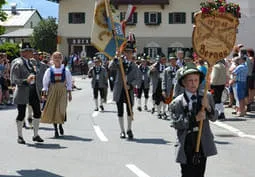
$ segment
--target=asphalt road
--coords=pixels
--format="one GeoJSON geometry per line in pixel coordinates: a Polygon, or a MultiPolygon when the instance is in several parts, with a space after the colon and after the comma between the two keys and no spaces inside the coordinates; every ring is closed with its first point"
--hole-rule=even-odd
{"type": "MultiPolygon", "coordinates": [[[[105,112],[94,112],[94,105],[90,80],[81,78],[76,75],[76,84],[83,90],[77,90],[73,92],[73,100],[68,106],[67,121],[64,125],[65,135],[58,139],[54,139],[54,131],[52,125],[42,124],[39,133],[45,142],[41,144],[34,144],[32,141],[33,130],[24,128],[23,132],[27,145],[21,145],[16,143],[16,134],[15,118],[17,114],[16,109],[12,108],[0,110],[0,140],[1,144],[0,159],[0,176],[14,177],[18,176],[35,177],[56,177],[60,176],[81,177],[180,177],[180,167],[175,161],[175,130],[169,126],[169,121],[165,120],[160,120],[149,112],[137,112],[135,108],[133,125],[134,139],[133,141],[118,138],[120,133],[115,104],[111,102],[111,93],[109,93],[108,102],[105,106],[105,112]]],[[[236,118],[232,116],[229,109],[226,109],[227,120],[210,124],[213,131],[219,155],[208,158],[206,177],[255,177],[255,172],[253,161],[255,158],[255,143],[254,114],[243,118],[236,118]]]]}

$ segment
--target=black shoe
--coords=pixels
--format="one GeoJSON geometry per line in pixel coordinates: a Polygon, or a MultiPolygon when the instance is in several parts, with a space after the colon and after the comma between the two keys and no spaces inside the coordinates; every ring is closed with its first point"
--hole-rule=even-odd
{"type": "Polygon", "coordinates": [[[148,108],[145,104],[144,109],[146,112],[148,109],[148,108]]]}
{"type": "Polygon", "coordinates": [[[165,119],[166,120],[168,116],[167,116],[166,112],[165,114],[164,112],[162,116],[164,120],[165,119]]]}
{"type": "Polygon", "coordinates": [[[26,144],[25,139],[24,141],[23,137],[19,136],[17,140],[18,143],[21,144],[26,144]]]}
{"type": "Polygon", "coordinates": [[[64,130],[61,124],[59,124],[59,131],[61,135],[64,135],[64,130]]]}
{"type": "Polygon", "coordinates": [[[218,118],[220,120],[224,120],[225,118],[225,117],[224,113],[221,113],[218,118]]]}
{"type": "Polygon", "coordinates": [[[132,130],[129,130],[127,131],[128,139],[132,140],[130,139],[133,139],[133,135],[132,130]]]}
{"type": "Polygon", "coordinates": [[[251,111],[251,104],[248,104],[247,107],[246,111],[249,112],[251,111]]]}
{"type": "Polygon", "coordinates": [[[138,108],[137,106],[137,110],[141,112],[142,110],[143,109],[139,106],[138,108]]]}
{"type": "Polygon", "coordinates": [[[99,109],[97,108],[95,108],[94,111],[99,111],[99,109]]]}
{"type": "Polygon", "coordinates": [[[102,104],[100,107],[101,111],[104,111],[104,108],[102,104]]]}
{"type": "Polygon", "coordinates": [[[162,115],[160,114],[157,115],[158,119],[162,119],[162,115]]]}
{"type": "Polygon", "coordinates": [[[122,139],[126,138],[125,132],[121,132],[120,135],[121,140],[122,139]]]}
{"type": "Polygon", "coordinates": [[[155,111],[155,108],[153,107],[151,111],[152,115],[155,111]]]}
{"type": "Polygon", "coordinates": [[[44,140],[38,135],[34,137],[33,136],[32,140],[38,142],[44,142],[44,140]]]}

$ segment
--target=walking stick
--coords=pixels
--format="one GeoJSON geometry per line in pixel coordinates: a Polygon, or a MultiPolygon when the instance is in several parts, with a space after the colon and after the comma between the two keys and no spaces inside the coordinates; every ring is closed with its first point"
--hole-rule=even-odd
{"type": "MultiPolygon", "coordinates": [[[[133,114],[130,100],[129,93],[127,87],[127,83],[124,71],[123,63],[122,58],[118,56],[120,69],[123,82],[123,86],[125,91],[128,107],[130,111],[130,116],[132,121],[133,119],[133,114]]],[[[114,21],[112,15],[110,11],[109,2],[109,0],[105,0],[105,4],[106,10],[107,15],[111,22],[112,28],[112,34],[114,38],[116,46],[117,51],[120,51],[120,53],[124,52],[119,49],[118,41],[117,41],[115,28],[114,21]]]]}
{"type": "MultiPolygon", "coordinates": [[[[199,124],[199,128],[197,137],[196,146],[195,152],[193,160],[193,164],[199,164],[200,162],[200,154],[199,154],[201,138],[203,126],[203,120],[200,120],[199,124]]],[[[208,99],[207,96],[208,88],[210,83],[209,82],[210,75],[212,70],[212,65],[213,67],[212,62],[210,65],[208,62],[208,70],[206,74],[205,80],[206,84],[205,85],[203,97],[203,102],[205,102],[204,100],[207,99],[208,99]]],[[[204,111],[205,111],[205,108],[203,104],[201,110],[204,111]]]]}

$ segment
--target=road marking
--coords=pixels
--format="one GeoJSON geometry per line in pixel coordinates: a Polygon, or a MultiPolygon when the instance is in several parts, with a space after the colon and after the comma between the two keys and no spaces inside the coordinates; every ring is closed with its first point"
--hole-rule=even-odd
{"type": "Polygon", "coordinates": [[[250,135],[243,132],[236,128],[221,122],[218,121],[213,123],[214,124],[231,132],[239,136],[239,137],[243,137],[253,139],[255,139],[255,135],[250,135]]]}
{"type": "Polygon", "coordinates": [[[106,136],[104,134],[101,129],[98,125],[94,125],[93,127],[97,135],[102,142],[107,142],[108,140],[106,136]]]}
{"type": "Polygon", "coordinates": [[[93,118],[98,116],[99,112],[98,111],[94,111],[92,114],[92,116],[93,118]]]}
{"type": "Polygon", "coordinates": [[[133,164],[128,164],[125,166],[139,177],[151,177],[148,175],[140,169],[133,164]]]}

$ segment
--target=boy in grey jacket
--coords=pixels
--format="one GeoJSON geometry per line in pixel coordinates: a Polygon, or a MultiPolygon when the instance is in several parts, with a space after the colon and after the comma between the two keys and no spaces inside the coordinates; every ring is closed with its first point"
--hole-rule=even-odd
{"type": "Polygon", "coordinates": [[[194,67],[190,67],[186,66],[182,70],[180,78],[178,79],[178,83],[185,88],[184,93],[175,98],[172,102],[170,106],[170,117],[172,120],[172,126],[176,129],[177,133],[177,139],[178,141],[176,145],[177,153],[176,162],[180,163],[181,169],[182,177],[203,177],[205,172],[206,166],[206,161],[208,156],[216,155],[217,153],[216,147],[214,142],[214,138],[209,125],[209,120],[216,121],[218,115],[214,108],[214,101],[212,96],[208,92],[207,99],[203,99],[203,97],[198,91],[199,85],[205,76],[198,69],[194,67]],[[199,126],[199,121],[204,121],[203,126],[200,146],[198,155],[195,151],[196,147],[199,126]],[[197,156],[199,157],[198,162],[193,160],[197,156]],[[201,109],[203,105],[205,109],[201,109]]]}

